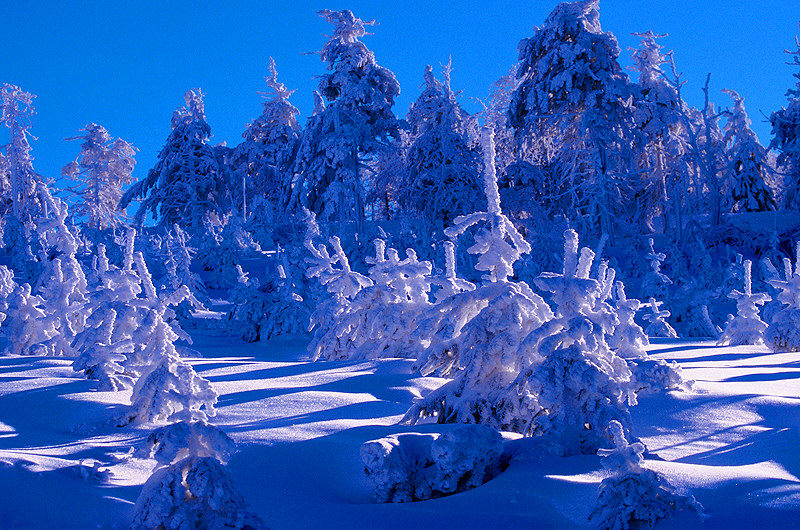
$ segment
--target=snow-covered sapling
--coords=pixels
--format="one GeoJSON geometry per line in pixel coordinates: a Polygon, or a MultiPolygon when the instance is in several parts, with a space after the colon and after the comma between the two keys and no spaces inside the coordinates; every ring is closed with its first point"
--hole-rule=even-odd
{"type": "Polygon", "coordinates": [[[625,359],[645,358],[647,354],[645,348],[649,344],[649,340],[643,329],[634,320],[636,313],[642,306],[639,300],[626,298],[624,284],[618,280],[616,284],[616,302],[615,307],[619,322],[608,342],[611,347],[615,350],[616,354],[625,359]]]}
{"type": "Polygon", "coordinates": [[[776,299],[784,305],[778,312],[773,315],[765,334],[766,343],[774,351],[800,351],[800,241],[796,248],[796,257],[794,271],[790,258],[784,258],[784,279],[771,279],[767,282],[776,289],[781,290],[776,299]]]}
{"type": "Polygon", "coordinates": [[[659,520],[679,510],[701,511],[702,507],[692,496],[686,497],[679,494],[663,477],[654,471],[643,468],[645,446],[641,442],[628,443],[623,427],[618,421],[611,421],[608,426],[609,436],[614,449],[598,449],[597,455],[604,457],[603,466],[614,474],[602,481],[597,505],[590,517],[602,530],[625,530],[630,528],[651,527],[659,520]]]}
{"type": "Polygon", "coordinates": [[[434,306],[415,332],[429,340],[430,346],[423,351],[415,366],[424,375],[434,375],[455,378],[416,403],[406,414],[404,421],[412,423],[422,417],[435,415],[440,423],[480,423],[502,428],[506,421],[498,413],[495,402],[513,380],[525,362],[520,344],[524,337],[552,317],[552,312],[543,299],[522,282],[510,281],[514,263],[524,253],[530,252],[530,246],[501,210],[494,165],[493,131],[486,129],[483,136],[485,189],[488,203],[487,211],[458,217],[445,232],[451,239],[463,234],[470,226],[486,224],[475,235],[475,244],[467,250],[479,256],[475,269],[486,272],[483,285],[474,290],[461,292],[446,298],[434,306]]]}
{"type": "Polygon", "coordinates": [[[572,229],[565,231],[564,264],[563,273],[543,273],[534,280],[538,288],[551,293],[556,307],[555,317],[528,335],[520,346],[527,354],[528,363],[521,371],[503,398],[504,413],[512,429],[528,435],[547,435],[553,451],[560,454],[593,453],[606,442],[600,427],[613,419],[621,422],[629,429],[630,419],[627,406],[636,404],[636,397],[631,382],[631,373],[626,362],[610,349],[605,338],[617,325],[617,318],[610,306],[604,301],[601,283],[589,276],[595,253],[585,247],[579,252],[578,234],[572,229]]]}
{"type": "Polygon", "coordinates": [[[758,345],[765,345],[764,333],[767,328],[767,324],[761,320],[759,313],[759,307],[772,299],[767,293],[752,293],[752,263],[749,259],[743,263],[744,273],[744,293],[734,289],[728,296],[737,302],[737,315],[729,320],[725,329],[717,344],[724,345],[741,345],[745,344],[758,345]]]}
{"type": "Polygon", "coordinates": [[[652,312],[642,317],[649,323],[644,332],[650,337],[677,338],[678,336],[676,332],[666,320],[670,316],[670,312],[665,310],[661,310],[660,306],[664,303],[651,297],[647,306],[652,312]]]}
{"type": "Polygon", "coordinates": [[[646,298],[652,297],[661,300],[667,299],[669,292],[668,287],[673,283],[671,279],[661,271],[662,264],[666,258],[665,253],[655,251],[653,238],[648,238],[648,253],[644,256],[649,262],[651,269],[645,274],[642,285],[642,292],[646,298]]]}

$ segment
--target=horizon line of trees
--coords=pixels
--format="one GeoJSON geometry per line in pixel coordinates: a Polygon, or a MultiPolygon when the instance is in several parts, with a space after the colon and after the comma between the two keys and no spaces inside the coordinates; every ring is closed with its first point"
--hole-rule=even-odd
{"type": "MultiPolygon", "coordinates": [[[[732,106],[719,110],[709,101],[710,77],[705,80],[703,108],[688,106],[681,94],[683,83],[671,52],[665,52],[653,32],[640,33],[641,46],[631,50],[637,81],[633,81],[619,64],[620,49],[614,36],[600,27],[598,0],[560,3],[531,37],[519,41],[519,62],[510,74],[495,82],[482,112],[470,116],[458,102],[459,93],[450,86],[450,63],[444,66],[440,80],[429,65],[425,68],[423,89],[403,120],[391,110],[400,88],[392,72],[378,64],[374,55],[361,41],[369,24],[347,10],[319,12],[335,29],[319,53],[328,68],[315,91],[315,110],[303,128],[297,119],[299,112],[289,101],[292,91],[279,82],[274,61],[270,59],[263,113],[249,124],[239,146],[212,145],[200,89],[187,91],[184,106],[173,113],[171,131],[154,167],[124,192],[123,187],[132,183],[135,148],[123,140],[113,139],[101,125],[88,124],[75,139],[83,140],[79,157],[65,166],[62,174],[77,184],[64,190],[90,229],[118,228],[124,220],[124,209],[138,200],[134,223],[139,226],[151,219],[164,227],[181,224],[196,232],[233,214],[252,226],[273,226],[308,208],[322,221],[352,224],[361,233],[365,220],[418,219],[426,232],[441,232],[456,216],[480,209],[483,164],[478,131],[483,124],[496,130],[496,164],[504,207],[515,220],[561,218],[582,232],[607,235],[664,232],[680,237],[689,218],[708,211],[712,226],[721,223],[723,213],[800,208],[800,72],[795,87],[787,92],[787,106],[771,114],[773,141],[765,148],[752,130],[741,95],[726,88],[732,106]]],[[[2,120],[11,133],[11,141],[0,149],[0,213],[24,223],[47,206],[38,196],[48,183],[34,171],[29,143],[33,96],[6,82],[0,92],[2,120]]],[[[800,43],[788,62],[800,67],[800,43]]]]}

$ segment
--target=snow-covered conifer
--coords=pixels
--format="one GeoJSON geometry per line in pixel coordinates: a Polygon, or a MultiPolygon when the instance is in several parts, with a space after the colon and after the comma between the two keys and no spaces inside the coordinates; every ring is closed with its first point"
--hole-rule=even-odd
{"type": "Polygon", "coordinates": [[[77,199],[75,213],[86,218],[86,225],[93,229],[116,228],[121,225],[125,216],[119,207],[123,186],[134,182],[132,175],[135,162],[134,157],[136,150],[131,144],[119,138],[114,140],[103,126],[91,123],[82,128],[83,135],[70,138],[68,140],[83,140],[81,151],[76,160],[66,165],[62,170],[62,175],[78,183],[70,189],[77,199]]]}
{"type": "Polygon", "coordinates": [[[297,120],[298,110],[287,100],[293,92],[277,80],[277,72],[274,60],[270,57],[269,74],[265,79],[270,92],[263,93],[264,100],[262,114],[250,123],[243,135],[244,141],[234,148],[229,161],[233,170],[231,177],[235,180],[229,184],[232,205],[240,210],[243,216],[249,219],[253,217],[262,218],[268,213],[274,212],[283,193],[281,187],[288,182],[284,175],[290,168],[301,128],[297,120]],[[267,198],[267,213],[253,207],[257,197],[267,198]]]}
{"type": "Polygon", "coordinates": [[[0,121],[10,130],[11,138],[10,142],[4,146],[5,150],[4,165],[8,175],[10,198],[13,216],[22,222],[29,221],[34,217],[41,214],[41,205],[39,201],[37,190],[38,186],[43,183],[43,178],[33,170],[33,159],[30,153],[31,149],[28,139],[31,135],[29,131],[31,126],[30,119],[34,113],[33,100],[34,96],[17,86],[4,82],[0,88],[0,121]]]}
{"type": "Polygon", "coordinates": [[[3,333],[9,340],[4,355],[48,355],[46,344],[57,335],[53,320],[47,318],[44,308],[44,300],[39,296],[31,294],[31,288],[28,283],[16,286],[6,299],[6,318],[4,322],[3,333]]]}
{"type": "Polygon", "coordinates": [[[678,338],[677,334],[670,324],[666,320],[671,314],[668,310],[660,310],[660,306],[664,303],[651,297],[647,306],[652,313],[642,316],[649,323],[645,329],[645,333],[650,337],[678,338]]]}
{"type": "Polygon", "coordinates": [[[735,91],[728,89],[722,91],[731,97],[734,103],[724,129],[724,140],[727,146],[728,161],[724,189],[730,196],[732,211],[759,211],[774,210],[776,206],[772,191],[767,183],[772,169],[765,149],[761,146],[755,133],[750,127],[751,121],[748,117],[744,105],[744,99],[735,91]]]}
{"type": "MultiPolygon", "coordinates": [[[[787,98],[786,106],[774,112],[770,116],[773,137],[769,147],[778,152],[777,165],[784,175],[783,186],[785,190],[784,203],[785,207],[797,210],[800,206],[800,71],[793,74],[797,81],[795,87],[788,90],[786,94],[787,98]]],[[[787,53],[791,54],[791,61],[787,64],[800,68],[800,40],[795,38],[797,50],[787,53]]]]}
{"type": "Polygon", "coordinates": [[[625,293],[624,284],[618,281],[616,285],[616,292],[615,309],[619,322],[609,340],[609,345],[615,350],[616,354],[625,359],[645,358],[646,354],[645,348],[649,343],[649,339],[642,329],[634,320],[636,313],[642,306],[640,300],[627,298],[625,293]]]}
{"type": "Polygon", "coordinates": [[[456,95],[450,87],[449,63],[445,70],[445,83],[435,79],[431,66],[427,66],[424,74],[425,88],[422,93],[409,109],[407,120],[415,136],[407,154],[408,169],[405,182],[401,182],[399,200],[401,207],[423,218],[435,228],[443,228],[456,216],[477,210],[480,187],[480,154],[469,146],[465,121],[467,116],[456,100],[456,95]]]}
{"type": "Polygon", "coordinates": [[[547,435],[553,451],[561,454],[592,453],[604,444],[604,432],[598,427],[616,419],[630,429],[630,418],[627,406],[636,404],[636,397],[631,382],[631,373],[625,360],[615,355],[604,338],[612,332],[618,321],[613,309],[604,301],[602,284],[589,276],[595,253],[585,247],[579,252],[578,234],[573,230],[566,230],[563,273],[543,273],[534,280],[537,287],[551,293],[556,309],[554,318],[531,332],[522,342],[521,349],[526,352],[527,362],[503,398],[503,406],[507,423],[516,431],[531,435],[547,435]]]}
{"type": "Polygon", "coordinates": [[[633,174],[633,148],[638,142],[633,124],[631,99],[633,88],[618,62],[620,51],[615,37],[601,28],[599,18],[599,0],[583,0],[561,3],[550,14],[541,28],[536,28],[533,36],[520,41],[518,48],[520,61],[516,76],[518,81],[509,106],[509,122],[516,132],[523,149],[528,150],[534,140],[541,143],[546,137],[544,152],[535,163],[552,174],[546,187],[534,197],[554,214],[565,215],[576,223],[587,223],[586,227],[610,234],[636,208],[626,208],[625,200],[631,187],[628,182],[633,174]]]}
{"type": "Polygon", "coordinates": [[[718,343],[724,345],[755,344],[760,345],[765,344],[764,332],[767,328],[767,324],[761,320],[759,313],[759,307],[772,299],[767,293],[752,293],[752,263],[749,259],[743,262],[744,274],[744,292],[734,290],[728,296],[737,302],[737,315],[728,321],[727,325],[718,343]]]}
{"type": "Polygon", "coordinates": [[[322,220],[354,221],[359,227],[364,217],[363,167],[380,152],[388,148],[390,138],[398,135],[398,121],[391,109],[400,88],[392,72],[376,63],[374,55],[359,39],[367,34],[366,28],[375,22],[361,20],[348,10],[337,11],[323,10],[318,14],[334,26],[333,34],[320,52],[321,59],[326,62],[331,73],[319,77],[318,93],[327,101],[327,105],[318,105],[302,134],[294,169],[293,185],[286,203],[289,210],[304,206],[319,215],[322,220]]]}
{"type": "Polygon", "coordinates": [[[186,106],[175,110],[172,119],[172,129],[154,167],[150,170],[145,178],[137,182],[122,195],[120,208],[125,208],[134,200],[142,200],[135,216],[136,224],[141,224],[148,212],[164,226],[171,226],[177,223],[188,223],[194,231],[202,228],[206,215],[210,213],[221,214],[225,193],[225,169],[218,159],[216,152],[208,143],[211,130],[205,118],[202,91],[188,90],[184,97],[186,106]]]}
{"type": "Polygon", "coordinates": [[[800,351],[800,345],[800,291],[800,242],[797,242],[794,271],[790,258],[784,258],[784,279],[771,279],[767,282],[774,288],[780,291],[776,299],[783,304],[782,308],[772,316],[764,335],[767,344],[774,351],[800,351]]]}
{"type": "Polygon", "coordinates": [[[498,412],[497,401],[516,376],[525,360],[520,344],[523,338],[552,317],[552,312],[545,302],[524,283],[510,281],[514,263],[524,253],[530,252],[530,246],[501,210],[494,163],[493,132],[486,128],[482,138],[485,170],[484,181],[488,205],[487,211],[458,217],[445,233],[453,239],[474,225],[482,225],[475,234],[475,243],[467,251],[479,256],[475,268],[485,272],[484,284],[472,290],[457,293],[437,303],[422,320],[414,333],[425,338],[429,345],[422,353],[414,365],[424,375],[435,375],[455,378],[416,403],[405,415],[404,421],[413,423],[426,416],[436,416],[439,423],[481,423],[504,429],[508,421],[498,412]]]}
{"type": "Polygon", "coordinates": [[[655,251],[653,238],[648,238],[648,251],[644,258],[650,263],[651,270],[646,273],[644,277],[641,290],[644,295],[649,298],[652,297],[663,300],[669,295],[669,286],[673,283],[671,279],[661,271],[662,264],[666,258],[665,253],[655,251]]]}
{"type": "Polygon", "coordinates": [[[692,496],[686,497],[679,494],[660,474],[642,467],[645,445],[639,442],[628,443],[623,426],[618,421],[610,421],[608,427],[609,437],[614,449],[598,449],[597,454],[603,457],[603,466],[614,474],[601,482],[597,505],[590,517],[602,530],[624,530],[646,526],[653,527],[657,521],[679,510],[701,511],[702,507],[692,496]]]}

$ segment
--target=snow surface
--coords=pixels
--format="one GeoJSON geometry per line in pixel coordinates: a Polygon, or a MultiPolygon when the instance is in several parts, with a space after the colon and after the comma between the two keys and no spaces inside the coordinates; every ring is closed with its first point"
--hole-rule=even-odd
{"type": "MultiPolygon", "coordinates": [[[[226,468],[251,510],[272,529],[295,528],[591,528],[588,518],[595,505],[600,482],[608,475],[597,456],[552,457],[542,454],[534,437],[511,442],[519,447],[507,470],[481,487],[451,496],[415,503],[377,504],[358,452],[364,442],[403,432],[442,433],[459,426],[430,424],[396,425],[413,401],[446,381],[440,378],[413,376],[409,359],[311,362],[306,352],[307,336],[248,344],[203,330],[192,330],[193,348],[205,357],[186,359],[202,377],[209,379],[220,396],[214,420],[239,446],[226,468]]],[[[657,339],[647,349],[654,358],[679,361],[686,378],[695,380],[694,390],[640,396],[638,405],[632,408],[633,432],[648,448],[643,466],[663,474],[680,493],[693,495],[705,508],[701,515],[685,511],[659,523],[658,528],[743,528],[795,527],[800,513],[800,353],[772,353],[760,346],[721,347],[709,342],[657,339]]],[[[135,457],[130,449],[144,443],[153,426],[114,427],[104,421],[128,403],[131,391],[103,392],[71,370],[69,359],[0,356],[0,529],[45,528],[127,528],[132,520],[134,503],[157,462],[135,457]]]]}

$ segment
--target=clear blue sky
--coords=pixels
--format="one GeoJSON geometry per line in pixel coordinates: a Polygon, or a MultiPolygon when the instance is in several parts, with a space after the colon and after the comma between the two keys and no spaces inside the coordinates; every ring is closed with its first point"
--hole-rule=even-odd
{"type": "MultiPolygon", "coordinates": [[[[246,124],[259,115],[268,57],[274,56],[282,83],[297,90],[290,100],[300,109],[303,123],[312,110],[312,92],[325,67],[317,55],[303,55],[321,49],[331,27],[315,14],[320,9],[350,9],[362,19],[376,19],[379,23],[363,41],[375,53],[378,63],[394,71],[403,89],[394,111],[402,117],[419,93],[424,66],[453,60],[452,87],[463,90],[462,102],[469,111],[479,109],[471,98],[485,98],[490,84],[505,73],[516,60],[518,40],[531,34],[558,2],[549,0],[436,2],[430,1],[348,1],[302,2],[281,0],[228,2],[150,1],[123,2],[90,0],[73,2],[31,0],[8,2],[3,9],[0,81],[13,83],[38,96],[32,133],[39,138],[33,143],[36,171],[56,179],[62,166],[78,154],[79,142],[64,142],[88,122],[98,123],[140,148],[135,175],[140,179],[152,165],[169,131],[171,115],[187,88],[200,87],[206,94],[206,113],[214,135],[211,142],[237,145],[246,124]]],[[[601,26],[616,35],[621,48],[623,65],[630,65],[628,48],[639,41],[630,34],[649,30],[670,35],[660,42],[675,52],[676,61],[687,82],[683,94],[690,103],[699,104],[705,74],[712,73],[712,99],[724,105],[729,101],[720,89],[732,88],[745,97],[748,111],[762,143],[769,142],[769,128],[762,117],[785,104],[785,91],[795,83],[783,49],[793,49],[800,19],[800,0],[649,0],[601,0],[601,26]]],[[[0,143],[7,141],[7,131],[1,130],[0,143]]]]}

